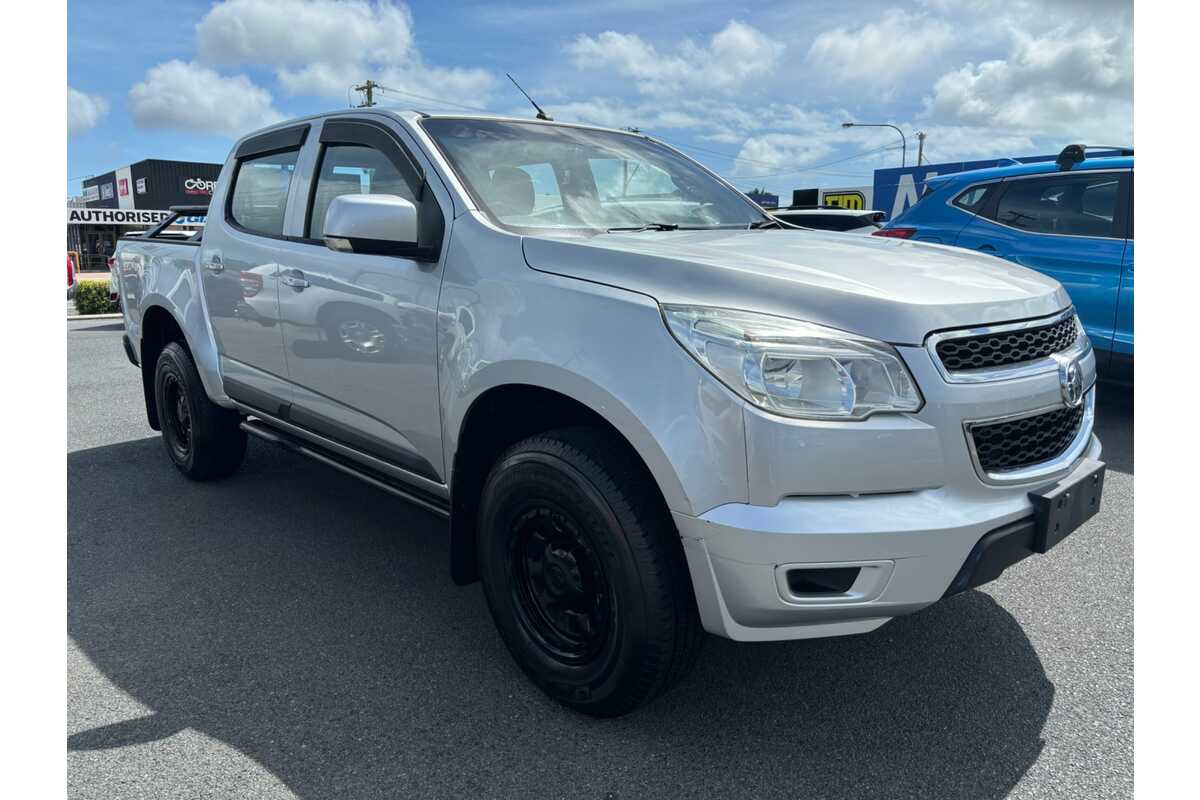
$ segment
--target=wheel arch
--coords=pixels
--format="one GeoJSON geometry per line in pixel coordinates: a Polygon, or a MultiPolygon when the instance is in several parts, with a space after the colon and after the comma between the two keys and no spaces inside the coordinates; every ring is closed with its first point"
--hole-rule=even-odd
{"type": "Polygon", "coordinates": [[[179,316],[167,302],[151,301],[143,304],[138,332],[138,352],[142,376],[143,390],[148,422],[153,430],[160,430],[154,388],[154,376],[158,358],[165,346],[172,341],[178,342],[184,347],[195,362],[207,395],[215,402],[227,408],[231,405],[220,389],[216,352],[211,344],[206,348],[188,335],[188,326],[180,321],[179,316]]]}
{"type": "Polygon", "coordinates": [[[528,374],[479,389],[448,426],[447,452],[452,457],[449,471],[451,492],[450,569],[453,580],[460,585],[478,580],[475,551],[479,497],[486,477],[497,457],[508,447],[525,438],[556,428],[578,425],[596,426],[612,433],[631,452],[651,480],[667,508],[688,508],[688,501],[676,471],[648,429],[620,401],[588,380],[563,372],[555,379],[528,374]]]}

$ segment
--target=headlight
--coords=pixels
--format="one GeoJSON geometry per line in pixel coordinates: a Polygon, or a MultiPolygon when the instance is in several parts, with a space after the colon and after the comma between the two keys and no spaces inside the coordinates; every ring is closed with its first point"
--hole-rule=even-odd
{"type": "Polygon", "coordinates": [[[703,365],[738,394],[761,408],[787,416],[816,419],[861,419],[876,411],[916,412],[923,402],[914,381],[894,349],[883,342],[811,323],[776,316],[718,308],[664,305],[662,311],[672,335],[703,365]]]}

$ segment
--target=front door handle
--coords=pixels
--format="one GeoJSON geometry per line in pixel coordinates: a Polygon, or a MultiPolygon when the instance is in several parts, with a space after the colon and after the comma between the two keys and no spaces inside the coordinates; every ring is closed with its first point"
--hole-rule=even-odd
{"type": "Polygon", "coordinates": [[[305,279],[304,273],[299,270],[292,269],[284,272],[280,279],[281,283],[294,289],[300,291],[310,286],[310,282],[305,279]]]}
{"type": "Polygon", "coordinates": [[[203,262],[202,266],[207,270],[214,273],[220,273],[224,268],[223,263],[219,255],[213,254],[208,261],[203,262]]]}

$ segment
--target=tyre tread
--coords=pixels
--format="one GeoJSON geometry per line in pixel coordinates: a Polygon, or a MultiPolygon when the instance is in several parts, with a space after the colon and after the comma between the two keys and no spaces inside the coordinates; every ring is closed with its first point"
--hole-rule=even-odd
{"type": "Polygon", "coordinates": [[[554,429],[514,444],[497,461],[498,465],[523,452],[538,451],[554,456],[575,468],[596,487],[627,534],[626,538],[640,568],[643,585],[657,589],[653,607],[657,618],[651,630],[658,633],[641,657],[633,690],[609,704],[577,708],[597,716],[619,716],[648,703],[679,682],[695,663],[703,640],[703,632],[682,547],[676,527],[649,473],[624,442],[614,441],[612,435],[591,426],[554,429]]]}
{"type": "MultiPolygon", "coordinates": [[[[184,387],[188,394],[193,416],[192,464],[188,468],[180,464],[171,456],[172,461],[186,477],[198,481],[211,481],[227,477],[237,470],[244,458],[247,442],[246,433],[240,429],[241,416],[235,411],[219,407],[208,398],[193,359],[187,348],[178,342],[170,342],[164,347],[156,365],[155,386],[158,391],[158,374],[164,367],[164,362],[174,362],[171,366],[182,374],[184,387]]],[[[160,401],[159,406],[160,423],[166,444],[167,414],[160,401]]]]}

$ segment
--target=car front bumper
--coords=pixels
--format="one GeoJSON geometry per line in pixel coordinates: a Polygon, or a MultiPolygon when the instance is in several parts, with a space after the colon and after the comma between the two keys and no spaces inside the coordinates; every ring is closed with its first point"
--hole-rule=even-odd
{"type": "Polygon", "coordinates": [[[1081,478],[1101,455],[1100,441],[1091,435],[1084,453],[1069,473],[1038,483],[990,489],[984,497],[978,491],[960,492],[952,485],[897,493],[784,497],[775,506],[727,503],[696,517],[674,511],[674,519],[681,535],[703,624],[709,632],[740,641],[764,641],[844,635],[869,631],[895,617],[921,609],[944,596],[974,548],[984,536],[1034,516],[1029,492],[1081,478]],[[785,578],[788,570],[859,566],[858,576],[846,592],[823,596],[795,596],[785,578]]]}

